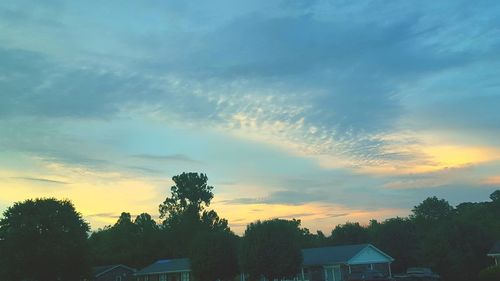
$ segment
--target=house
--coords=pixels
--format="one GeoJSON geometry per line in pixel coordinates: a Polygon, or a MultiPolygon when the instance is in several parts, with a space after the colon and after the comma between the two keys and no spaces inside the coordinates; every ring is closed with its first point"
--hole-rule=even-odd
{"type": "Polygon", "coordinates": [[[93,267],[92,270],[93,281],[130,281],[134,280],[134,274],[136,270],[130,267],[120,264],[115,265],[101,266],[97,267],[93,267]]]}
{"type": "Polygon", "coordinates": [[[375,270],[388,277],[392,277],[391,264],[394,259],[371,244],[359,244],[357,245],[351,245],[328,247],[306,249],[302,250],[303,260],[302,272],[299,274],[298,279],[304,281],[339,281],[347,280],[348,276],[364,272],[368,270],[375,270]]]}
{"type": "Polygon", "coordinates": [[[495,259],[495,263],[497,266],[500,265],[500,240],[496,242],[492,248],[488,253],[487,255],[495,259]]]}
{"type": "MultiPolygon", "coordinates": [[[[295,281],[346,281],[349,275],[364,272],[368,270],[379,272],[388,277],[392,276],[391,269],[391,263],[395,260],[371,244],[361,244],[357,245],[352,245],[328,247],[304,249],[302,250],[303,260],[303,265],[295,281]]],[[[138,281],[193,281],[191,273],[190,263],[188,259],[169,259],[167,260],[160,260],[149,266],[135,273],[138,281]]],[[[237,280],[245,281],[245,275],[242,274],[237,280]]]]}
{"type": "Polygon", "coordinates": [[[160,260],[154,263],[135,273],[136,279],[138,281],[188,281],[192,280],[191,274],[190,263],[187,258],[183,258],[179,259],[172,259],[160,260]]]}

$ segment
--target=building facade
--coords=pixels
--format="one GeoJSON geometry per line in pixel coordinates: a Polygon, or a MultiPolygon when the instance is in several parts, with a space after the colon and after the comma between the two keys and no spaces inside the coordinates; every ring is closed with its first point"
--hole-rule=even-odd
{"type": "Polygon", "coordinates": [[[349,276],[362,275],[368,272],[386,277],[392,277],[391,264],[394,259],[371,244],[361,244],[357,245],[351,245],[328,247],[306,249],[302,250],[303,258],[303,262],[302,269],[297,278],[302,281],[340,281],[347,280],[349,276]]]}

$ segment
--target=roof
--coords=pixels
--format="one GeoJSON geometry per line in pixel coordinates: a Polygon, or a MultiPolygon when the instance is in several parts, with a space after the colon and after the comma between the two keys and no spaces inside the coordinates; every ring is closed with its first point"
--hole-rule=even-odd
{"type": "Polygon", "coordinates": [[[498,240],[494,245],[490,251],[489,250],[488,255],[500,255],[500,240],[498,240]]]}
{"type": "Polygon", "coordinates": [[[160,260],[144,268],[136,273],[135,275],[146,275],[160,273],[179,272],[183,272],[190,271],[190,264],[189,259],[185,258],[177,259],[160,260]]]}
{"type": "Polygon", "coordinates": [[[95,277],[97,277],[106,273],[116,268],[121,267],[128,269],[133,272],[137,271],[136,270],[127,266],[120,264],[116,264],[114,265],[110,265],[102,266],[92,267],[92,275],[95,277]]]}
{"type": "Polygon", "coordinates": [[[306,266],[318,265],[333,264],[341,264],[339,263],[347,264],[350,260],[354,258],[363,250],[368,247],[370,247],[392,261],[394,259],[374,246],[370,244],[359,244],[355,245],[349,245],[328,247],[316,248],[302,249],[303,259],[303,265],[306,266]]]}

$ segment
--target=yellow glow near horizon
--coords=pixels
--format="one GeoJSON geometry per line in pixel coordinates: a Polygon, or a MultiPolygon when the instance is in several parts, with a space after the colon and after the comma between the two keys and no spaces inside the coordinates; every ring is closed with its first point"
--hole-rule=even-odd
{"type": "Polygon", "coordinates": [[[129,212],[136,215],[145,212],[151,213],[154,216],[157,212],[157,205],[163,201],[154,188],[146,183],[135,181],[117,181],[112,186],[106,185],[93,185],[85,183],[71,184],[71,186],[59,188],[41,188],[35,184],[19,183],[12,182],[9,187],[3,190],[0,199],[6,202],[16,202],[23,201],[27,199],[53,197],[59,199],[68,199],[72,201],[78,211],[84,216],[89,216],[93,225],[99,227],[116,222],[115,215],[119,215],[122,212],[129,212]]]}
{"type": "Polygon", "coordinates": [[[488,162],[500,160],[500,150],[489,147],[478,147],[458,145],[428,145],[426,146],[421,145],[402,149],[400,150],[415,156],[413,158],[403,161],[390,161],[377,165],[369,165],[363,166],[360,170],[367,173],[384,175],[389,174],[413,174],[434,172],[447,169],[460,168],[471,166],[488,162]]]}
{"type": "Polygon", "coordinates": [[[323,203],[309,203],[297,205],[271,204],[224,204],[218,203],[213,206],[221,217],[228,219],[232,230],[240,234],[244,233],[247,224],[259,220],[263,220],[277,218],[291,219],[292,218],[301,219],[302,223],[302,227],[307,227],[313,232],[320,230],[327,234],[338,224],[342,224],[348,221],[366,224],[372,219],[383,220],[387,218],[398,216],[406,216],[410,210],[388,208],[384,209],[369,211],[354,208],[350,208],[336,204],[327,205],[323,203]]]}
{"type": "Polygon", "coordinates": [[[487,162],[500,159],[500,151],[496,149],[487,147],[468,147],[464,146],[442,145],[440,146],[433,146],[425,147],[422,149],[425,154],[429,156],[431,161],[435,163],[435,167],[439,169],[446,168],[456,167],[487,162]]]}
{"type": "Polygon", "coordinates": [[[72,201],[77,211],[81,213],[91,224],[94,229],[116,223],[116,216],[123,212],[128,212],[134,215],[146,212],[154,216],[158,214],[158,205],[168,196],[163,186],[159,187],[155,184],[142,179],[131,179],[118,173],[108,173],[85,170],[76,172],[70,167],[54,163],[47,165],[52,171],[57,170],[62,174],[68,175],[64,178],[55,176],[51,172],[44,176],[30,173],[28,177],[23,172],[0,170],[0,176],[3,180],[3,187],[0,194],[0,200],[10,204],[28,199],[53,197],[59,199],[68,199],[72,201]],[[54,180],[65,182],[65,184],[43,182],[43,180],[54,180]]]}
{"type": "MultiPolygon", "coordinates": [[[[154,217],[158,216],[158,206],[168,194],[168,184],[162,183],[160,188],[150,182],[134,179],[129,179],[122,175],[89,171],[82,174],[68,172],[69,167],[54,164],[50,167],[65,172],[73,177],[40,176],[40,178],[67,182],[67,184],[46,183],[22,179],[24,174],[13,171],[0,170],[0,176],[4,179],[3,183],[9,188],[3,188],[0,196],[0,200],[10,204],[32,198],[43,197],[53,197],[59,199],[69,199],[74,203],[75,207],[91,225],[93,230],[115,223],[120,212],[128,212],[135,216],[146,211],[154,217]]],[[[329,232],[337,225],[349,221],[358,221],[365,224],[372,218],[380,219],[404,213],[404,210],[395,210],[389,209],[372,212],[349,208],[334,204],[311,203],[296,205],[274,204],[249,204],[227,203],[224,199],[230,199],[235,194],[217,194],[218,201],[214,201],[210,208],[216,210],[220,217],[228,219],[231,227],[237,234],[242,234],[248,223],[272,218],[301,219],[303,227],[307,227],[312,231],[321,230],[329,232]]],[[[255,185],[252,189],[256,191],[258,189],[255,185]]],[[[258,193],[265,189],[261,188],[258,193]]]]}

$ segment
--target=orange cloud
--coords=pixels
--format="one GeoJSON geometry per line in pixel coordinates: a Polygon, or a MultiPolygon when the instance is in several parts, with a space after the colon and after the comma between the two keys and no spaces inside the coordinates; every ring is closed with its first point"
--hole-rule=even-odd
{"type": "Polygon", "coordinates": [[[487,178],[482,181],[482,184],[489,185],[500,185],[500,176],[492,176],[487,178]]]}

